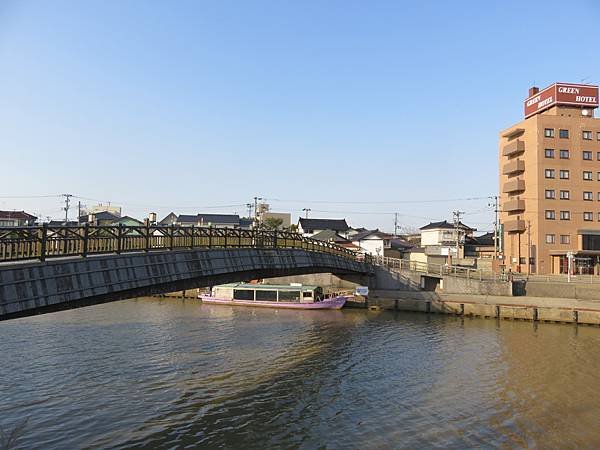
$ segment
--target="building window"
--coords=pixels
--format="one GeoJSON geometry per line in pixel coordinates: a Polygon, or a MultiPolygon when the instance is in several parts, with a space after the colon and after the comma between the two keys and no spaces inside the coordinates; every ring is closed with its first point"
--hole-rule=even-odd
{"type": "Polygon", "coordinates": [[[585,191],[583,193],[583,200],[588,201],[593,201],[593,192],[585,191]]]}
{"type": "Polygon", "coordinates": [[[560,199],[563,200],[569,200],[570,198],[570,191],[566,190],[561,190],[560,193],[560,199]]]}
{"type": "Polygon", "coordinates": [[[600,161],[600,152],[597,152],[597,160],[600,161]]]}
{"type": "MultiPolygon", "coordinates": [[[[554,158],[554,149],[545,149],[545,158],[554,158]]],[[[600,156],[600,151],[599,154],[600,156]]]]}
{"type": "Polygon", "coordinates": [[[597,132],[597,140],[600,141],[600,132],[597,132]]]}
{"type": "Polygon", "coordinates": [[[546,234],[546,243],[549,244],[554,244],[555,242],[555,235],[553,234],[546,234]]]}
{"type": "Polygon", "coordinates": [[[583,174],[583,179],[586,180],[591,180],[593,179],[591,171],[584,171],[583,174]]]}
{"type": "Polygon", "coordinates": [[[555,178],[555,170],[553,169],[545,169],[545,178],[549,178],[551,179],[555,178]]]}
{"type": "Polygon", "coordinates": [[[548,220],[555,220],[555,211],[553,210],[546,210],[545,213],[545,218],[548,220]]]}
{"type": "Polygon", "coordinates": [[[560,153],[560,159],[569,159],[569,150],[563,149],[561,149],[559,153],[560,153]]]}
{"type": "Polygon", "coordinates": [[[590,151],[583,151],[583,159],[586,160],[592,160],[592,152],[590,151]]]}
{"type": "Polygon", "coordinates": [[[586,221],[593,221],[593,213],[591,212],[584,212],[583,215],[583,220],[586,221]]]}
{"type": "Polygon", "coordinates": [[[554,136],[554,129],[552,128],[545,128],[544,132],[544,136],[547,138],[553,138],[554,136]]]}
{"type": "Polygon", "coordinates": [[[561,180],[562,179],[569,179],[569,170],[560,170],[559,175],[561,180]]]}
{"type": "Polygon", "coordinates": [[[545,198],[548,199],[555,199],[555,191],[553,190],[545,190],[545,198]]]}
{"type": "Polygon", "coordinates": [[[560,235],[560,244],[570,244],[570,235],[560,235]]]}
{"type": "Polygon", "coordinates": [[[600,211],[598,214],[598,220],[600,223],[600,211]]]}
{"type": "Polygon", "coordinates": [[[569,137],[569,130],[565,129],[560,129],[559,132],[559,138],[566,139],[570,138],[569,137]]]}
{"type": "Polygon", "coordinates": [[[583,140],[592,140],[592,132],[590,131],[582,131],[582,136],[583,140]]]}
{"type": "Polygon", "coordinates": [[[560,211],[560,220],[570,220],[570,211],[560,211]]]}

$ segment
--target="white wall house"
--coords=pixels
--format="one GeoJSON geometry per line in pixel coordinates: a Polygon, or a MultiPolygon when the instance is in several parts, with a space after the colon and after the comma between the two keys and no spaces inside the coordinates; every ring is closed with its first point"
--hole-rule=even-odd
{"type": "Polygon", "coordinates": [[[300,218],[298,225],[298,232],[308,237],[326,230],[335,231],[344,237],[349,229],[345,219],[318,219],[300,218]]]}
{"type": "Polygon", "coordinates": [[[458,237],[459,247],[459,258],[463,257],[465,236],[471,236],[475,230],[461,223],[456,228],[455,224],[445,221],[439,222],[433,222],[425,226],[420,228],[421,234],[421,245],[425,250],[425,255],[440,256],[449,256],[457,257],[456,252],[456,242],[458,237]]]}
{"type": "Polygon", "coordinates": [[[361,248],[364,253],[373,255],[374,256],[384,256],[385,249],[391,247],[391,241],[393,236],[378,230],[366,230],[368,231],[360,232],[349,238],[353,244],[361,248]]]}

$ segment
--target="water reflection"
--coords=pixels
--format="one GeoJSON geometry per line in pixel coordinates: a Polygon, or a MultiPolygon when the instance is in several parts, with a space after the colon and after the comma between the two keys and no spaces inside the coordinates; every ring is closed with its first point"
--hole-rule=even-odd
{"type": "Polygon", "coordinates": [[[20,444],[28,448],[108,447],[117,448],[182,448],[193,445],[254,448],[274,447],[331,448],[530,446],[550,447],[565,446],[592,447],[600,445],[599,433],[594,426],[600,413],[598,387],[600,329],[594,328],[499,321],[418,314],[373,313],[362,311],[290,311],[202,305],[193,300],[167,299],[139,299],[1,323],[4,363],[0,368],[0,413],[5,427],[29,416],[20,444]]]}

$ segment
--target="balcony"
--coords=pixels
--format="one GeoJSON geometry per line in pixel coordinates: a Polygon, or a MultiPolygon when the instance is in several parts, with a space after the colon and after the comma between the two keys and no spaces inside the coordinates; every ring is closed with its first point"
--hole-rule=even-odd
{"type": "Polygon", "coordinates": [[[503,227],[504,231],[509,232],[521,232],[525,231],[526,227],[525,221],[523,220],[511,220],[513,221],[508,221],[503,224],[503,227]]]}
{"type": "Polygon", "coordinates": [[[524,191],[525,189],[525,181],[520,179],[516,179],[514,180],[508,181],[508,182],[504,184],[502,192],[504,193],[508,193],[524,191]]]}
{"type": "Polygon", "coordinates": [[[510,200],[505,202],[502,209],[505,212],[513,212],[524,211],[525,209],[525,201],[516,199],[514,200],[510,200]]]}
{"type": "Polygon", "coordinates": [[[506,145],[503,149],[502,154],[504,156],[511,156],[515,154],[521,153],[525,151],[525,145],[524,141],[517,139],[518,140],[514,140],[506,145]]]}
{"type": "Polygon", "coordinates": [[[525,168],[525,162],[522,160],[517,159],[512,161],[511,161],[503,166],[502,171],[502,175],[506,175],[524,172],[525,168]]]}

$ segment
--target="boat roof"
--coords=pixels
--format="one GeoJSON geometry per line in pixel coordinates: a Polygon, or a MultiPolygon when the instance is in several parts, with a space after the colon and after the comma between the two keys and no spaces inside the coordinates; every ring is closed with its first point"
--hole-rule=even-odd
{"type": "Polygon", "coordinates": [[[313,285],[307,285],[295,286],[287,284],[263,284],[241,283],[229,283],[220,285],[213,287],[217,287],[240,288],[244,289],[267,290],[313,290],[318,288],[321,286],[313,285]]]}

